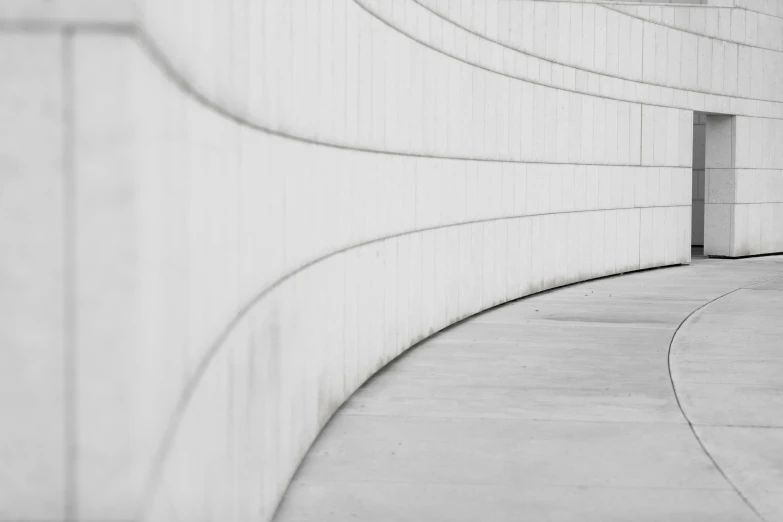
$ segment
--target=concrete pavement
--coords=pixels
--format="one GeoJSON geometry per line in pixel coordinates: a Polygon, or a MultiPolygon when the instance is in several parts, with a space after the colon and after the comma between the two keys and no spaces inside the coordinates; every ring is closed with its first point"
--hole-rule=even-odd
{"type": "Polygon", "coordinates": [[[309,452],[278,511],[277,522],[366,520],[375,521],[690,521],[783,521],[783,323],[783,256],[728,261],[696,258],[692,265],[643,272],[584,283],[513,302],[467,320],[421,343],[376,375],[339,410],[309,452]]]}

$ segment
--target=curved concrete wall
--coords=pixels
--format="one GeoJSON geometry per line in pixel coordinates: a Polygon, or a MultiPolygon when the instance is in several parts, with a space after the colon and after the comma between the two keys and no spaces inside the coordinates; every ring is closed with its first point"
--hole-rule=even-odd
{"type": "MultiPolygon", "coordinates": [[[[140,13],[134,26],[48,25],[34,34],[2,36],[36,42],[48,37],[40,73],[57,71],[54,96],[51,141],[63,149],[61,165],[37,167],[30,151],[11,146],[5,153],[32,171],[49,171],[56,190],[50,198],[63,208],[39,217],[50,238],[23,251],[15,266],[3,265],[1,278],[25,283],[0,298],[4,310],[19,306],[21,297],[56,285],[58,308],[22,308],[53,337],[34,341],[40,352],[29,351],[26,325],[4,324],[0,336],[21,368],[34,368],[43,357],[52,368],[38,376],[16,371],[8,387],[18,395],[46,389],[46,408],[35,413],[0,403],[21,427],[54,427],[35,436],[53,457],[44,462],[11,454],[24,431],[0,439],[3,455],[12,463],[0,476],[0,485],[49,472],[54,478],[41,503],[42,483],[22,481],[14,501],[2,506],[3,517],[74,520],[269,519],[299,461],[329,416],[369,376],[417,341],[465,317],[508,300],[571,282],[690,260],[693,111],[736,114],[731,168],[720,165],[734,193],[715,185],[705,201],[751,232],[766,226],[774,244],[780,221],[778,130],[783,109],[775,88],[779,40],[768,42],[770,49],[719,40],[705,28],[704,36],[659,23],[656,9],[623,12],[630,7],[561,2],[448,2],[356,0],[242,2],[150,0],[124,9],[140,13]],[[752,83],[730,73],[732,57],[699,65],[700,52],[715,45],[770,57],[748,63],[752,83]],[[678,78],[635,61],[668,63],[664,43],[678,39],[683,55],[678,78]],[[55,244],[53,266],[30,268],[49,279],[19,279],[17,269],[55,244]],[[521,10],[532,9],[533,30],[521,10]]],[[[2,226],[17,243],[29,236],[30,224],[4,202],[2,226]]],[[[745,244],[735,225],[727,237],[735,253],[770,248],[766,242],[745,244]]],[[[29,193],[40,180],[14,177],[21,194],[47,209],[53,204],[29,193]]],[[[11,63],[22,63],[21,53],[1,46],[0,54],[11,63]]],[[[0,99],[4,113],[20,110],[7,92],[0,99]]],[[[14,75],[21,91],[31,76],[14,75]]]]}

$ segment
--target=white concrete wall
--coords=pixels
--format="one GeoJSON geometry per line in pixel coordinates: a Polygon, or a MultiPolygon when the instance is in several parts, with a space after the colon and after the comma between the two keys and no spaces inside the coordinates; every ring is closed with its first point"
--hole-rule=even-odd
{"type": "MultiPolygon", "coordinates": [[[[67,290],[45,320],[54,322],[44,328],[52,342],[40,342],[53,369],[45,400],[57,389],[70,389],[62,407],[50,405],[52,414],[0,403],[22,429],[47,421],[57,428],[43,436],[55,457],[40,466],[60,478],[46,492],[50,510],[39,511],[34,485],[3,507],[8,518],[95,520],[269,520],[299,461],[329,416],[364,380],[415,342],[469,315],[517,297],[583,279],[690,261],[693,111],[737,114],[737,166],[754,173],[779,165],[775,156],[757,159],[752,139],[758,122],[780,122],[783,110],[767,61],[741,72],[730,53],[705,65],[699,53],[716,45],[750,47],[683,30],[595,4],[558,2],[435,2],[366,0],[148,1],[130,8],[141,17],[139,26],[52,25],[28,38],[53,38],[52,71],[63,73],[60,107],[75,117],[54,128],[64,133],[66,171],[38,169],[69,188],[51,195],[69,217],[70,227],[31,247],[26,260],[55,247],[67,249],[66,259],[50,258],[66,273],[34,268],[67,290]]],[[[15,252],[27,234],[2,201],[3,227],[14,227],[15,252]]],[[[24,195],[46,209],[56,208],[36,193],[33,176],[23,178],[24,195]]],[[[3,341],[22,348],[27,329],[3,330],[3,341]]],[[[21,374],[9,389],[36,389],[40,382],[21,374]]],[[[9,308],[29,294],[27,285],[3,297],[9,308]]],[[[0,481],[29,470],[19,458],[0,481]]],[[[17,145],[9,150],[25,161],[43,161],[17,145]]],[[[15,111],[14,96],[3,93],[2,106],[15,111]]],[[[24,65],[23,53],[11,50],[8,60],[24,65]]],[[[16,449],[2,439],[2,458],[16,449]]],[[[764,147],[778,140],[775,126],[764,147]]],[[[4,268],[3,281],[17,278],[4,268]]],[[[30,100],[48,99],[35,90],[30,100]]]]}
{"type": "Polygon", "coordinates": [[[780,224],[783,195],[783,173],[779,167],[782,159],[777,143],[783,129],[781,120],[766,118],[729,117],[708,115],[706,129],[706,171],[705,216],[706,223],[705,252],[726,257],[739,257],[762,253],[779,252],[783,249],[783,228],[780,224]]]}
{"type": "MultiPolygon", "coordinates": [[[[623,3],[613,7],[629,14],[637,16],[669,28],[674,28],[697,35],[710,37],[714,40],[711,59],[715,59],[715,53],[726,52],[726,43],[744,44],[752,48],[779,51],[783,50],[783,39],[780,34],[783,30],[783,19],[773,11],[769,13],[723,6],[730,2],[708,2],[716,6],[707,8],[683,5],[660,6],[638,5],[623,3]],[[715,41],[719,42],[716,46],[715,41]]],[[[769,59],[778,60],[772,54],[769,59]]],[[[775,6],[780,3],[776,1],[775,6]]]]}
{"type": "Polygon", "coordinates": [[[21,30],[39,30],[46,28],[57,31],[61,26],[58,24],[78,24],[84,27],[88,24],[94,24],[98,26],[125,24],[132,22],[137,16],[135,0],[3,0],[0,4],[0,27],[17,32],[21,30]]]}
{"type": "Polygon", "coordinates": [[[783,121],[778,119],[737,117],[736,121],[734,186],[733,229],[731,257],[783,251],[783,148],[780,143],[783,138],[783,121]]]}
{"type": "Polygon", "coordinates": [[[2,32],[0,36],[0,69],[3,73],[0,89],[0,327],[0,420],[0,520],[56,520],[62,518],[66,493],[67,423],[64,396],[66,389],[64,378],[69,353],[63,304],[65,297],[65,257],[63,196],[69,187],[62,168],[63,158],[61,40],[58,34],[38,35],[2,32]]]}
{"type": "MultiPolygon", "coordinates": [[[[80,318],[96,318],[112,308],[110,318],[82,323],[80,376],[95,389],[84,390],[83,442],[94,451],[82,455],[80,514],[126,519],[145,498],[145,486],[152,480],[148,519],[197,518],[207,508],[190,500],[203,497],[221,517],[244,519],[259,511],[269,516],[303,453],[334,409],[372,373],[415,342],[464,317],[516,297],[571,282],[645,267],[689,261],[689,167],[640,167],[619,165],[535,163],[484,159],[469,160],[390,154],[324,146],[271,135],[231,121],[181,93],[131,40],[84,35],[75,41],[77,103],[83,113],[77,129],[77,160],[81,203],[79,257],[80,318]],[[98,448],[117,439],[124,442],[112,462],[98,448]],[[97,393],[110,382],[121,383],[119,396],[106,398],[97,393]],[[105,479],[119,467],[126,469],[123,482],[105,479]],[[160,474],[146,475],[160,451],[160,474]],[[106,371],[106,359],[123,362],[106,371]],[[173,429],[170,443],[163,440],[167,429],[173,429]],[[128,133],[121,143],[111,137],[128,133]]],[[[433,51],[424,69],[444,58],[433,51]]]]}
{"type": "Polygon", "coordinates": [[[783,6],[778,0],[709,0],[708,4],[725,5],[730,5],[759,13],[767,14],[780,17],[783,17],[783,6]]]}

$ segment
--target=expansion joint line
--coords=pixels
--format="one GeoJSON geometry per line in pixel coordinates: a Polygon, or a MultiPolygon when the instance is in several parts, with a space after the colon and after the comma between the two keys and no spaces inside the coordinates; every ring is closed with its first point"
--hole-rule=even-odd
{"type": "Polygon", "coordinates": [[[672,373],[672,349],[675,338],[682,327],[697,313],[713,303],[739,291],[749,289],[755,286],[769,282],[781,279],[780,277],[767,279],[734,289],[719,296],[703,304],[687,315],[674,331],[670,341],[667,356],[667,364],[670,381],[677,405],[690,430],[703,452],[711,462],[713,466],[741,499],[746,506],[763,522],[768,522],[735,483],[726,473],[708,449],[696,430],[693,423],[687,414],[681,402],[672,373]]]}

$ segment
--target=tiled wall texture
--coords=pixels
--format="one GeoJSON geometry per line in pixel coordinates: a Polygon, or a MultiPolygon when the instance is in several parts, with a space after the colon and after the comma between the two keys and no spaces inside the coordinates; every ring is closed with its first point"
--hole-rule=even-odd
{"type": "Polygon", "coordinates": [[[780,33],[774,38],[774,3],[756,1],[753,6],[607,5],[584,2],[480,0],[142,0],[137,2],[54,1],[55,11],[13,0],[0,9],[0,57],[7,79],[0,83],[0,174],[5,192],[0,202],[0,311],[0,344],[9,363],[0,365],[0,412],[10,429],[0,431],[0,521],[269,520],[307,448],[336,408],[374,372],[418,341],[469,315],[518,297],[576,281],[690,261],[694,111],[735,115],[707,117],[705,220],[720,224],[706,235],[723,256],[783,251],[783,183],[780,33]],[[730,147],[709,147],[711,132],[730,147]]]}

